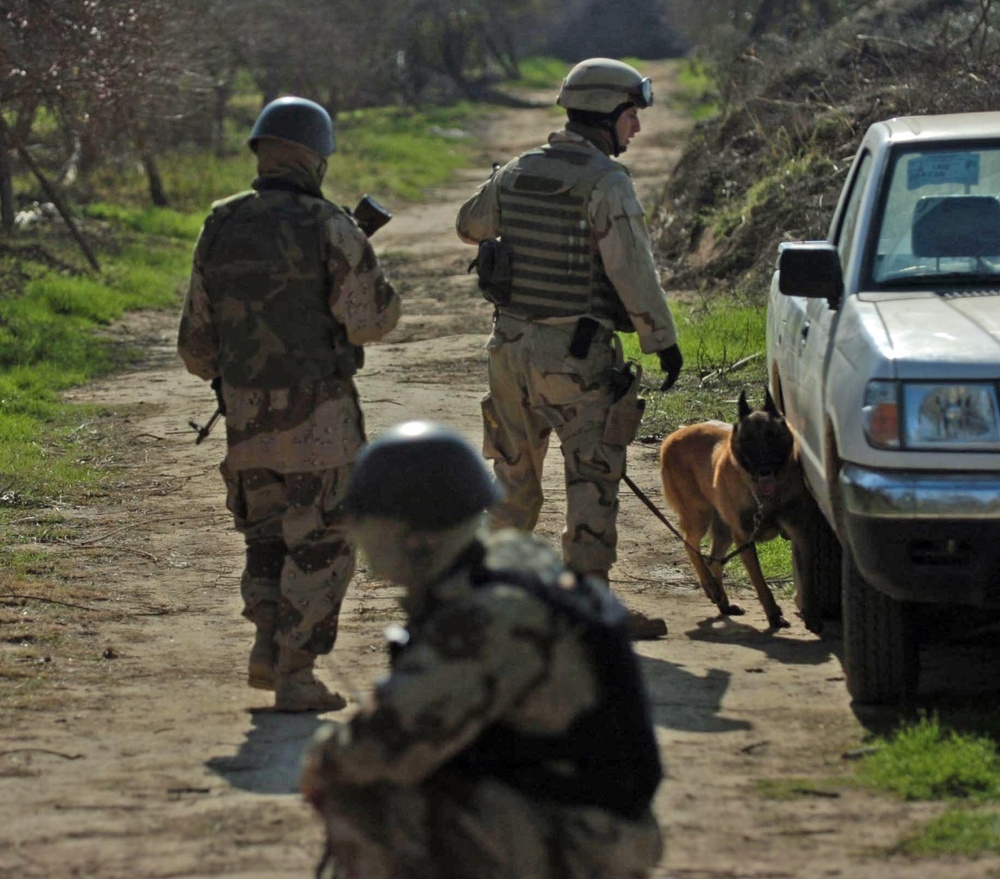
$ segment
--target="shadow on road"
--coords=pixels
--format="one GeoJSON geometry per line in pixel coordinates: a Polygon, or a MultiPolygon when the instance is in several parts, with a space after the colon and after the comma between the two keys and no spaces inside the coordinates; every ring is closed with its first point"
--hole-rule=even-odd
{"type": "Polygon", "coordinates": [[[797,665],[817,665],[825,663],[833,656],[841,657],[840,627],[838,623],[827,622],[823,635],[803,640],[797,637],[786,637],[781,633],[787,630],[772,631],[741,622],[730,616],[719,615],[697,622],[696,627],[685,632],[684,636],[695,641],[708,641],[720,643],[732,643],[759,651],[775,661],[797,665]]]}
{"type": "Polygon", "coordinates": [[[322,722],[316,714],[300,714],[280,713],[265,709],[251,710],[252,725],[237,753],[232,756],[211,757],[205,764],[208,768],[224,778],[235,788],[262,794],[296,794],[303,751],[322,722]]]}
{"type": "Polygon", "coordinates": [[[668,661],[647,657],[639,657],[642,671],[653,705],[653,718],[656,725],[671,729],[694,732],[721,733],[752,728],[750,723],[717,716],[722,698],[729,686],[731,674],[720,669],[708,669],[704,676],[695,675],[668,661]]]}

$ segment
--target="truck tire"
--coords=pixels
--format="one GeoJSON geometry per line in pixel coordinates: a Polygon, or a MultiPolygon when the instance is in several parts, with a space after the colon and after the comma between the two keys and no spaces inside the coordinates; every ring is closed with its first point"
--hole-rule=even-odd
{"type": "Polygon", "coordinates": [[[822,515],[818,513],[809,524],[808,538],[813,543],[812,571],[804,577],[793,556],[793,580],[799,608],[806,606],[816,608],[821,619],[840,619],[842,604],[842,572],[841,547],[836,534],[822,515]],[[811,600],[802,596],[806,583],[811,584],[811,600]]]}
{"type": "Polygon", "coordinates": [[[915,627],[907,604],[893,599],[869,585],[858,570],[849,548],[845,547],[842,554],[843,658],[847,688],[855,703],[880,704],[898,703],[908,698],[915,691],[919,673],[919,658],[915,627]]]}

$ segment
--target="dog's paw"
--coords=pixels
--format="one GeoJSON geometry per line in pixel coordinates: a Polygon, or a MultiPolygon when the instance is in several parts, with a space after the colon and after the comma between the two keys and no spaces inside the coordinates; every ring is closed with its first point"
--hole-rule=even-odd
{"type": "Polygon", "coordinates": [[[720,614],[727,616],[741,616],[745,614],[745,611],[738,605],[729,603],[719,607],[720,614]]]}

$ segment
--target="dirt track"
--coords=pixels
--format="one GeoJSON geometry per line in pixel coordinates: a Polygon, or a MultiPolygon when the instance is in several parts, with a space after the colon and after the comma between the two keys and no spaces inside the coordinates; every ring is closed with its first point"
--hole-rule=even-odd
{"type": "MultiPolygon", "coordinates": [[[[243,543],[231,529],[216,468],[224,444],[221,430],[197,448],[186,421],[211,412],[211,393],[184,373],[173,351],[176,315],[144,315],[128,324],[149,352],[145,369],[87,388],[78,396],[119,408],[130,443],[119,492],[86,509],[66,511],[78,521],[77,547],[89,538],[109,549],[99,554],[78,553],[80,588],[103,587],[121,609],[92,626],[93,653],[84,661],[41,655],[55,696],[0,718],[0,877],[93,877],[99,879],[220,876],[245,879],[309,876],[320,846],[320,828],[294,793],[299,753],[322,719],[270,713],[268,696],[243,684],[251,627],[239,617],[238,581],[243,543]]],[[[861,744],[866,729],[850,707],[843,681],[836,630],[821,640],[806,631],[789,600],[783,603],[792,628],[769,635],[763,613],[751,595],[742,597],[746,617],[720,620],[698,589],[676,541],[627,490],[623,490],[620,561],[613,571],[613,587],[627,604],[668,619],[669,637],[638,645],[652,693],[667,775],[656,802],[669,842],[660,877],[983,877],[1000,875],[1000,859],[916,862],[885,853],[907,830],[934,814],[936,807],[900,803],[830,782],[851,770],[843,756],[861,744]],[[787,799],[764,797],[758,785],[765,780],[790,780],[787,799]]],[[[410,416],[447,421],[479,443],[479,403],[485,380],[483,345],[491,316],[465,272],[472,251],[453,236],[454,211],[495,160],[538,142],[559,118],[544,110],[499,110],[486,138],[482,167],[417,207],[401,209],[376,240],[406,298],[404,321],[386,343],[370,348],[360,385],[370,435],[410,416]]],[[[384,666],[381,630],[398,617],[394,591],[369,579],[363,561],[344,611],[343,636],[320,674],[347,695],[363,692],[384,666]]],[[[644,129],[626,159],[647,202],[674,160],[682,125],[660,104],[643,115],[644,129]]],[[[546,475],[548,496],[540,531],[556,539],[561,528],[561,468],[554,448],[546,475]]],[[[655,448],[636,444],[630,452],[630,475],[658,501],[655,448]]],[[[67,611],[75,624],[86,625],[87,613],[67,611]]]]}

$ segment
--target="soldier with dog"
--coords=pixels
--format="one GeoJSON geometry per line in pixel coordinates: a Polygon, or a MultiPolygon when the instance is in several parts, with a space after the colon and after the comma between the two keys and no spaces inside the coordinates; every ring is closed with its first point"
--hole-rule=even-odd
{"type": "Polygon", "coordinates": [[[359,456],[345,499],[353,531],[375,574],[403,587],[407,626],[392,633],[390,671],[351,720],[325,726],[307,752],[300,789],[324,821],[328,846],[318,876],[330,865],[335,876],[560,879],[643,879],[663,852],[660,832],[650,807],[662,773],[648,701],[628,633],[626,612],[602,582],[576,575],[542,539],[512,529],[483,534],[483,508],[499,499],[495,483],[478,451],[450,429],[428,422],[407,422],[381,433],[359,456]]]}
{"type": "Polygon", "coordinates": [[[400,319],[400,300],[383,273],[368,238],[348,212],[323,198],[321,187],[329,156],[335,149],[332,119],[321,106],[303,98],[286,96],[265,106],[252,129],[249,145],[256,155],[258,175],[250,190],[214,204],[199,237],[178,337],[178,350],[189,372],[212,383],[226,418],[227,453],[221,467],[235,524],[246,540],[246,561],[240,584],[245,616],[257,626],[248,666],[249,686],[275,691],[275,708],[291,712],[343,708],[343,697],[328,690],[313,674],[315,659],[333,650],[341,604],[354,569],[354,547],[343,527],[340,506],[354,458],[366,437],[353,376],[362,362],[362,345],[386,335],[400,319]]]}
{"type": "MultiPolygon", "coordinates": [[[[629,65],[611,59],[593,58],[576,65],[564,80],[556,102],[569,113],[565,128],[550,135],[546,145],[527,152],[499,168],[459,210],[455,228],[463,241],[479,245],[478,269],[481,289],[496,310],[489,344],[488,394],[483,401],[484,449],[505,496],[490,511],[494,527],[535,528],[543,504],[541,473],[552,432],[561,442],[567,497],[566,523],[561,544],[569,568],[607,581],[616,556],[619,484],[625,472],[627,447],[637,432],[641,411],[636,397],[638,376],[632,393],[619,394],[615,385],[625,365],[616,331],[637,332],[642,351],[658,354],[667,389],[677,380],[683,361],[671,312],[656,270],[643,210],[626,168],[615,160],[640,130],[638,113],[653,104],[651,81],[629,65]]],[[[666,632],[664,621],[632,616],[636,637],[655,637],[666,632]]]]}

